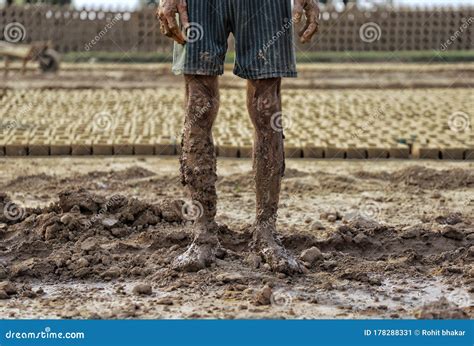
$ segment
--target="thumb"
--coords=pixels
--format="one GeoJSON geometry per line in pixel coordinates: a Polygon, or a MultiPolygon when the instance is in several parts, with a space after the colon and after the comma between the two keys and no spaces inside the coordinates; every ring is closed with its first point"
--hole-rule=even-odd
{"type": "Polygon", "coordinates": [[[301,21],[303,14],[303,0],[295,0],[294,2],[293,15],[292,13],[293,19],[293,21],[297,24],[299,24],[301,21]]]}

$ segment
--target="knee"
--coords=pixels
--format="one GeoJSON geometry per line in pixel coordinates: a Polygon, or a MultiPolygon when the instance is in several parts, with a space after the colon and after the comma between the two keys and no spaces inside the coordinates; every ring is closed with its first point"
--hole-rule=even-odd
{"type": "Polygon", "coordinates": [[[208,127],[212,125],[219,107],[219,94],[217,81],[217,77],[213,76],[205,76],[187,75],[186,79],[188,94],[187,108],[188,120],[191,121],[191,125],[197,125],[200,127],[208,127]]]}
{"type": "Polygon", "coordinates": [[[281,78],[271,78],[273,79],[253,80],[249,81],[247,102],[250,114],[257,129],[264,129],[270,127],[272,118],[281,114],[281,78]]]}

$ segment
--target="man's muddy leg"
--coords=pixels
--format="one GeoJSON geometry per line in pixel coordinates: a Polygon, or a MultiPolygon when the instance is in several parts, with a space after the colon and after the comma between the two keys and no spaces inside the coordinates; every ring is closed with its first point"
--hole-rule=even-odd
{"type": "Polygon", "coordinates": [[[256,187],[256,219],[253,231],[253,244],[273,270],[290,274],[301,271],[301,267],[297,260],[280,244],[276,237],[276,228],[277,214],[282,177],[284,173],[285,165],[283,134],[280,121],[282,108],[281,99],[281,78],[258,80],[249,80],[247,90],[247,105],[250,116],[255,129],[254,148],[253,157],[254,161],[253,165],[256,187]]]}
{"type": "Polygon", "coordinates": [[[212,134],[212,127],[219,108],[219,101],[218,80],[217,76],[207,76],[185,75],[186,87],[186,114],[182,142],[182,153],[180,158],[182,183],[187,187],[191,201],[188,207],[194,210],[192,214],[194,222],[194,240],[185,253],[174,260],[173,268],[188,271],[197,271],[210,265],[215,259],[215,253],[219,246],[217,235],[217,226],[214,220],[216,213],[216,206],[217,198],[215,184],[217,179],[216,170],[216,158],[212,134]]]}

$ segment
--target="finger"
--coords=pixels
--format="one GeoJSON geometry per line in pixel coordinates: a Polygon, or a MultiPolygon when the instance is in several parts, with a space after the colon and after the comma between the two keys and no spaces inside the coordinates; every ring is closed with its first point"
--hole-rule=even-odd
{"type": "Polygon", "coordinates": [[[167,21],[168,27],[172,35],[171,37],[178,43],[181,44],[185,44],[186,40],[177,23],[176,18],[172,17],[167,17],[167,21]]]}
{"type": "Polygon", "coordinates": [[[318,23],[316,22],[311,22],[301,38],[301,42],[304,43],[311,41],[312,37],[315,35],[318,30],[318,23]]]}
{"type": "Polygon", "coordinates": [[[189,26],[189,18],[188,13],[187,4],[186,0],[182,0],[178,5],[178,11],[180,18],[181,23],[184,29],[187,29],[189,26]]]}
{"type": "Polygon", "coordinates": [[[165,14],[164,14],[163,10],[160,9],[156,14],[158,19],[159,19],[159,20],[162,25],[165,21],[166,22],[165,14]]]}
{"type": "Polygon", "coordinates": [[[309,20],[308,22],[307,20],[303,28],[298,32],[298,36],[301,37],[302,37],[308,28],[310,24],[309,20]]]}
{"type": "Polygon", "coordinates": [[[172,38],[172,35],[171,30],[170,30],[166,21],[162,21],[161,26],[162,31],[165,36],[172,38]]]}
{"type": "Polygon", "coordinates": [[[315,35],[319,28],[318,18],[319,16],[319,10],[317,6],[311,1],[307,6],[305,9],[305,15],[307,19],[306,27],[302,35],[300,35],[301,37],[301,42],[304,43],[309,42],[314,35],[315,35]]]}
{"type": "Polygon", "coordinates": [[[161,22],[160,25],[160,31],[164,36],[165,32],[165,29],[163,24],[161,22]]]}
{"type": "Polygon", "coordinates": [[[303,15],[303,5],[301,0],[296,0],[294,4],[293,15],[293,19],[296,24],[299,24],[303,15]]]}
{"type": "Polygon", "coordinates": [[[177,25],[172,25],[171,28],[168,22],[168,27],[170,31],[171,35],[170,37],[174,38],[172,39],[174,40],[180,44],[184,44],[186,43],[186,39],[184,36],[183,32],[179,29],[177,25]]]}
{"type": "Polygon", "coordinates": [[[180,44],[183,45],[186,43],[186,39],[184,35],[181,30],[178,29],[180,28],[175,28],[171,30],[172,36],[175,41],[180,44]]]}

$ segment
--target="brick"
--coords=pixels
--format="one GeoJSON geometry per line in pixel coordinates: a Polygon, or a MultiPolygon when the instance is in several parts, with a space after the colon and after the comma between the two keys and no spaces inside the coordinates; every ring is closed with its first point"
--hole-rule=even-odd
{"type": "Polygon", "coordinates": [[[113,149],[114,149],[113,145],[109,144],[93,144],[92,147],[92,154],[95,155],[112,155],[113,153],[113,149]]]}
{"type": "Polygon", "coordinates": [[[445,148],[441,150],[443,160],[464,160],[465,149],[461,148],[445,148]]]}
{"type": "Polygon", "coordinates": [[[303,157],[306,158],[323,158],[324,156],[324,148],[322,147],[303,147],[303,157]]]}
{"type": "Polygon", "coordinates": [[[414,150],[413,155],[414,153],[414,158],[421,159],[434,159],[436,160],[440,158],[440,150],[439,148],[421,147],[415,147],[414,150]]]}
{"type": "Polygon", "coordinates": [[[92,145],[88,144],[74,144],[72,145],[71,146],[71,154],[75,156],[80,156],[91,155],[92,153],[92,145]]]}
{"type": "Polygon", "coordinates": [[[26,144],[25,145],[21,144],[7,144],[5,148],[5,152],[7,156],[26,156],[28,153],[28,148],[26,144]]]}
{"type": "Polygon", "coordinates": [[[368,149],[367,147],[367,154],[369,159],[386,159],[389,157],[390,153],[389,154],[389,149],[373,147],[369,147],[368,149]]]}
{"type": "Polygon", "coordinates": [[[234,146],[223,145],[219,145],[221,146],[218,146],[218,152],[217,150],[218,156],[222,157],[237,158],[238,154],[238,148],[234,146]]]}
{"type": "Polygon", "coordinates": [[[116,155],[133,155],[134,153],[134,146],[131,144],[114,144],[113,147],[113,154],[116,155]]]}
{"type": "Polygon", "coordinates": [[[239,157],[244,158],[252,158],[253,152],[253,147],[249,146],[243,146],[239,147],[239,157]]]}
{"type": "Polygon", "coordinates": [[[50,145],[48,144],[30,144],[28,147],[28,154],[31,156],[49,156],[50,154],[50,145]]]}
{"type": "Polygon", "coordinates": [[[302,149],[300,147],[296,147],[290,146],[286,145],[288,146],[285,146],[285,157],[288,158],[301,158],[303,155],[302,149]]]}
{"type": "Polygon", "coordinates": [[[353,147],[346,149],[346,158],[349,159],[366,159],[367,157],[367,152],[365,148],[351,148],[353,147]]]}
{"type": "Polygon", "coordinates": [[[325,150],[325,158],[328,159],[344,159],[345,157],[345,149],[334,147],[327,147],[325,150]]]}
{"type": "Polygon", "coordinates": [[[50,155],[53,156],[71,155],[71,146],[66,144],[51,144],[50,149],[50,155]]]}
{"type": "Polygon", "coordinates": [[[398,145],[398,146],[390,148],[389,150],[389,154],[390,158],[395,159],[406,159],[410,158],[410,150],[408,146],[404,145],[398,145]]]}
{"type": "Polygon", "coordinates": [[[465,151],[465,158],[466,160],[473,161],[474,159],[474,149],[469,149],[465,151]]]}
{"type": "Polygon", "coordinates": [[[134,144],[134,154],[137,155],[154,155],[155,153],[155,145],[151,144],[134,144]]]}
{"type": "Polygon", "coordinates": [[[155,155],[176,155],[177,151],[176,149],[176,145],[171,143],[165,143],[163,144],[156,144],[155,147],[155,155]]]}

